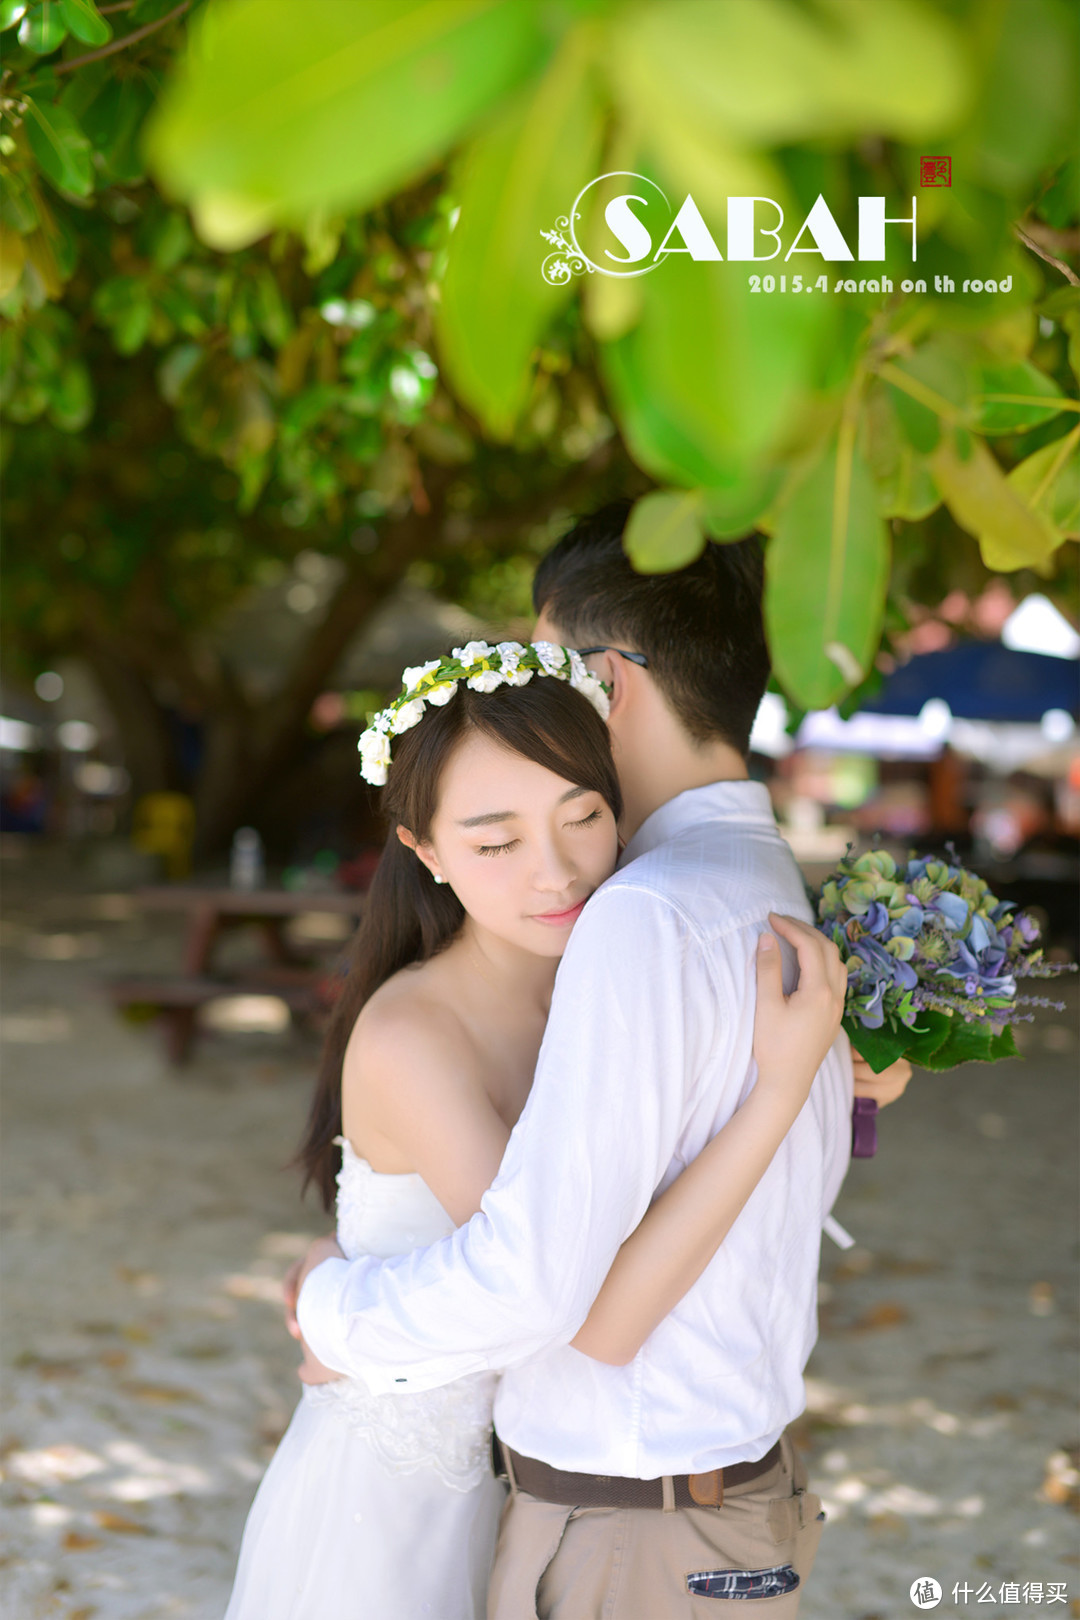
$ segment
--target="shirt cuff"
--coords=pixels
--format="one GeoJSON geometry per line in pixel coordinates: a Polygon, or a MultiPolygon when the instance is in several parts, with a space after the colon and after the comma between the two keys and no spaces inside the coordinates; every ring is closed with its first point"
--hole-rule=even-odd
{"type": "Polygon", "coordinates": [[[296,1316],[304,1341],[323,1365],[337,1372],[352,1372],[342,1317],[341,1294],[348,1275],[349,1262],[342,1258],[328,1258],[313,1270],[305,1280],[297,1300],[296,1316]]]}
{"type": "Polygon", "coordinates": [[[297,1319],[304,1341],[323,1365],[344,1375],[360,1378],[372,1395],[415,1393],[445,1384],[467,1372],[487,1368],[484,1358],[468,1357],[465,1367],[451,1367],[438,1360],[424,1364],[423,1368],[381,1365],[357,1353],[357,1346],[350,1342],[347,1319],[342,1297],[354,1262],[337,1258],[328,1258],[312,1271],[305,1280],[297,1302],[297,1319]]]}

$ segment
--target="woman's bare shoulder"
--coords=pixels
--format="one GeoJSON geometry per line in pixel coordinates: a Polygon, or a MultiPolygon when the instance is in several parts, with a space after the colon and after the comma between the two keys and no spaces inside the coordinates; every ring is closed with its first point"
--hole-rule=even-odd
{"type": "Polygon", "coordinates": [[[357,1017],[347,1045],[342,1080],[347,1085],[351,1073],[377,1084],[379,1075],[393,1076],[399,1082],[414,1074],[444,1071],[449,1066],[457,1069],[471,1050],[467,1032],[439,973],[430,972],[431,963],[403,969],[383,984],[368,1000],[357,1017]]]}

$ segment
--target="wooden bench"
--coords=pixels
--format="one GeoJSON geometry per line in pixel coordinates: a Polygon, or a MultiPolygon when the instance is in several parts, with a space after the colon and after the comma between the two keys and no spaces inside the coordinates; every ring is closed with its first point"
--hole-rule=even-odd
{"type": "Polygon", "coordinates": [[[287,919],[304,912],[329,912],[357,921],[364,911],[364,896],[354,891],[295,891],[269,884],[252,892],[204,884],[151,885],[137,890],[137,898],[149,909],[180,911],[188,917],[181,969],[177,974],[122,975],[106,980],[104,987],[117,1008],[150,1008],[162,1026],[169,1061],[176,1066],[187,1061],[195,1034],[197,1009],[212,1000],[235,995],[271,995],[282,999],[297,1017],[318,1029],[334,998],[326,989],[333,975],[326,964],[298,958],[289,948],[281,930],[287,919]],[[257,927],[270,960],[242,971],[216,973],[210,964],[214,949],[224,931],[239,926],[257,927]]]}
{"type": "Polygon", "coordinates": [[[314,1024],[319,1014],[325,1012],[327,1003],[319,989],[319,975],[308,972],[291,982],[269,971],[233,979],[154,974],[113,977],[105,982],[106,991],[118,1011],[143,1007],[151,1011],[161,1026],[169,1063],[179,1066],[187,1062],[195,1034],[198,1009],[214,1000],[240,995],[271,995],[285,1002],[292,1013],[314,1024]]]}

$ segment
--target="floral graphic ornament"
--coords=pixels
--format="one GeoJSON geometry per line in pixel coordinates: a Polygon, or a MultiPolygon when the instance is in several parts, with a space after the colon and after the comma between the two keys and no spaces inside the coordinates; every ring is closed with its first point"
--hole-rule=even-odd
{"type": "Polygon", "coordinates": [[[565,680],[585,697],[606,721],[610,709],[607,691],[600,679],[588,670],[578,652],[544,641],[526,645],[508,640],[492,646],[482,641],[473,641],[453,650],[453,655],[403,670],[403,693],[377,715],[359,740],[362,777],[373,786],[385,785],[391,760],[391,739],[421,722],[427,704],[440,707],[451,700],[463,680],[470,690],[489,693],[504,685],[524,686],[535,674],[565,680]]]}
{"type": "Polygon", "coordinates": [[[567,215],[557,217],[555,230],[541,230],[540,235],[559,251],[549,255],[543,262],[541,272],[545,281],[554,286],[565,284],[574,275],[581,275],[587,268],[591,274],[593,267],[575,247],[572,240],[567,240],[562,230],[571,229],[570,219],[567,215]]]}

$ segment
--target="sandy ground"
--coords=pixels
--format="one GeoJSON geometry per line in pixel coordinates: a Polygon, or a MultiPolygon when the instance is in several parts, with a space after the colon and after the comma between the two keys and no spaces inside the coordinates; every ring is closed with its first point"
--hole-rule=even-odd
{"type": "MultiPolygon", "coordinates": [[[[323,1220],[285,1168],[305,1109],[316,1051],[301,1035],[205,1035],[187,1072],[168,1072],[152,1031],[117,1020],[95,986],[101,972],[175,966],[179,925],[141,917],[125,895],[101,892],[61,860],[15,858],[3,848],[4,1378],[2,1613],[10,1620],[220,1620],[247,1505],[295,1400],[294,1347],[281,1328],[277,1279],[323,1220]]],[[[1027,1039],[1027,1062],[916,1079],[905,1099],[883,1116],[878,1158],[854,1163],[835,1213],[858,1241],[849,1251],[823,1240],[821,1336],[808,1369],[809,1404],[797,1428],[829,1519],[801,1613],[805,1620],[889,1620],[915,1612],[908,1589],[922,1575],[942,1583],[941,1614],[1013,1615],[1036,1608],[1080,1616],[1076,1457],[1076,992],[1067,1015],[1046,1014],[1027,1039]]]]}

